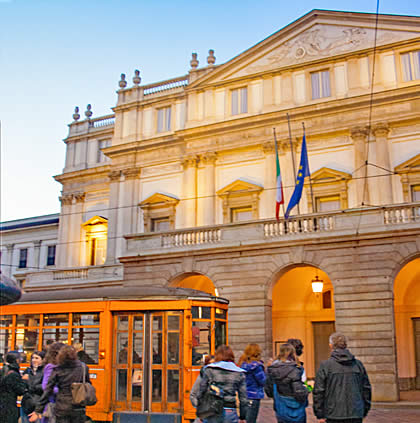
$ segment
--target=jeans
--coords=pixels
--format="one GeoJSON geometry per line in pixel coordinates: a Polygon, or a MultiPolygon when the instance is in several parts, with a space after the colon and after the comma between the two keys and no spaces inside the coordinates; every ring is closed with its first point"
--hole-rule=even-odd
{"type": "Polygon", "coordinates": [[[238,423],[239,420],[238,417],[236,409],[228,409],[224,408],[224,414],[221,416],[216,416],[208,417],[207,419],[207,423],[238,423]]]}
{"type": "Polygon", "coordinates": [[[257,417],[259,412],[260,404],[260,399],[252,399],[247,401],[246,416],[246,423],[256,423],[257,421],[257,417]]]}

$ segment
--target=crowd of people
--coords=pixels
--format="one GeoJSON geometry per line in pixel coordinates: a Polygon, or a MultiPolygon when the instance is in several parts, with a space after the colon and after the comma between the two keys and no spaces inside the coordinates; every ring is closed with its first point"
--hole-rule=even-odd
{"type": "Polygon", "coordinates": [[[197,422],[210,423],[256,423],[260,407],[260,401],[264,398],[264,394],[273,399],[273,407],[278,423],[306,423],[306,409],[309,403],[308,398],[311,392],[313,396],[313,411],[320,423],[361,423],[370,410],[371,400],[371,387],[367,373],[362,363],[354,357],[347,348],[347,339],[342,333],[334,333],[328,338],[332,356],[321,364],[315,376],[314,388],[308,383],[304,366],[299,358],[303,352],[303,345],[300,339],[290,339],[280,346],[278,356],[268,361],[266,369],[261,358],[263,354],[258,344],[248,344],[237,365],[231,348],[225,345],[219,346],[214,357],[208,357],[190,393],[190,401],[197,410],[197,422]]]}
{"type": "Polygon", "coordinates": [[[21,423],[84,423],[86,419],[85,407],[80,405],[74,405],[71,387],[73,383],[90,382],[88,368],[84,362],[79,359],[84,356],[80,352],[80,345],[76,345],[77,349],[73,346],[58,342],[54,342],[49,344],[45,351],[36,351],[31,354],[30,363],[21,376],[20,370],[21,354],[17,351],[11,351],[7,353],[0,374],[0,414],[2,423],[18,423],[19,419],[21,423]],[[22,396],[20,410],[17,405],[18,396],[22,396]]]}

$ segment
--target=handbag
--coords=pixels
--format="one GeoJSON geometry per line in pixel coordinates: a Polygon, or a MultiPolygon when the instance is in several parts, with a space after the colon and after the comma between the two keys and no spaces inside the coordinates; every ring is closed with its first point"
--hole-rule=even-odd
{"type": "Polygon", "coordinates": [[[42,417],[48,419],[48,423],[54,423],[56,422],[55,409],[55,403],[49,402],[46,406],[43,413],[42,412],[42,417]]]}
{"type": "Polygon", "coordinates": [[[223,416],[223,399],[224,395],[223,390],[210,380],[209,381],[208,388],[204,395],[198,399],[198,402],[196,412],[197,417],[204,419],[213,416],[223,416]]]}
{"type": "Polygon", "coordinates": [[[302,422],[300,423],[306,422],[306,412],[305,410],[308,404],[307,400],[303,403],[298,402],[297,400],[291,397],[282,396],[278,392],[276,384],[274,384],[273,387],[275,410],[277,418],[286,423],[302,422]]]}
{"type": "Polygon", "coordinates": [[[97,403],[96,391],[92,384],[86,381],[86,365],[82,363],[83,371],[83,382],[79,383],[75,382],[71,384],[72,401],[72,405],[82,407],[94,405],[97,403]]]}

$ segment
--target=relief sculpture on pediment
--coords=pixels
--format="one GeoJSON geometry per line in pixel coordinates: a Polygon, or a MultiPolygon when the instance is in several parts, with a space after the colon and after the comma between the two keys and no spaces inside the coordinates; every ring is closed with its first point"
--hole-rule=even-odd
{"type": "MultiPolygon", "coordinates": [[[[352,51],[360,50],[371,46],[373,47],[375,32],[373,28],[349,27],[339,27],[328,25],[317,24],[311,28],[281,44],[270,52],[256,61],[251,65],[245,67],[233,76],[240,76],[292,65],[301,63],[323,57],[328,57],[352,51]]],[[[377,37],[377,45],[381,45],[403,39],[418,36],[418,34],[407,32],[399,32],[387,30],[379,30],[377,37]]]]}

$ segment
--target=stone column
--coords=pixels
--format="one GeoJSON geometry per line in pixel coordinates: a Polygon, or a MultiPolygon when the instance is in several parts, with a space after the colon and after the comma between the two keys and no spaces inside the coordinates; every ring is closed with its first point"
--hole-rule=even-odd
{"type": "Polygon", "coordinates": [[[383,169],[376,168],[376,174],[382,176],[374,178],[376,187],[375,191],[378,192],[379,199],[379,204],[384,204],[388,205],[393,203],[392,192],[391,166],[389,152],[389,143],[387,138],[389,131],[388,125],[385,123],[380,123],[373,127],[373,131],[376,141],[376,165],[383,169]]]}
{"type": "Polygon", "coordinates": [[[69,266],[74,266],[78,267],[85,262],[86,252],[85,244],[85,239],[82,239],[83,210],[84,208],[85,192],[78,192],[74,194],[73,213],[71,217],[72,223],[72,241],[71,248],[72,254],[70,254],[70,260],[69,266]]]}
{"type": "Polygon", "coordinates": [[[194,155],[184,157],[182,162],[184,170],[183,175],[183,190],[182,188],[184,207],[183,206],[184,213],[184,220],[183,227],[196,227],[197,201],[197,170],[198,158],[194,155]]]}
{"type": "Polygon", "coordinates": [[[58,268],[67,266],[67,251],[69,246],[70,232],[71,231],[70,224],[70,220],[71,206],[73,199],[73,195],[68,193],[63,195],[59,198],[61,203],[61,211],[59,219],[58,244],[57,242],[57,259],[56,264],[58,268]]]}
{"type": "Polygon", "coordinates": [[[6,245],[7,251],[7,256],[5,264],[7,265],[2,268],[2,270],[8,277],[12,277],[13,263],[13,254],[14,244],[8,244],[6,245]]]}
{"type": "Polygon", "coordinates": [[[112,170],[108,175],[110,182],[109,205],[108,223],[107,240],[107,249],[106,264],[113,264],[117,262],[116,257],[116,240],[118,224],[118,216],[119,194],[120,190],[121,170],[112,170]]]}
{"type": "Polygon", "coordinates": [[[368,131],[362,127],[356,127],[351,130],[351,138],[353,139],[354,147],[354,167],[353,178],[355,178],[355,186],[356,204],[352,206],[360,206],[363,204],[369,204],[369,186],[365,178],[368,174],[365,162],[366,162],[366,156],[368,137],[368,131]]]}
{"type": "Polygon", "coordinates": [[[216,196],[215,187],[215,164],[217,157],[216,153],[212,152],[208,152],[202,155],[200,159],[204,166],[204,181],[200,194],[200,196],[204,197],[200,200],[203,206],[203,225],[215,225],[215,194],[216,196]]]}
{"type": "Polygon", "coordinates": [[[262,195],[261,214],[261,218],[275,218],[276,198],[276,160],[274,142],[269,141],[264,143],[262,147],[265,155],[264,172],[264,191],[262,195]]]}
{"type": "Polygon", "coordinates": [[[34,251],[33,266],[37,269],[33,269],[36,270],[40,269],[45,266],[45,263],[41,264],[40,261],[40,256],[41,240],[38,240],[33,242],[34,247],[34,251]]]}

